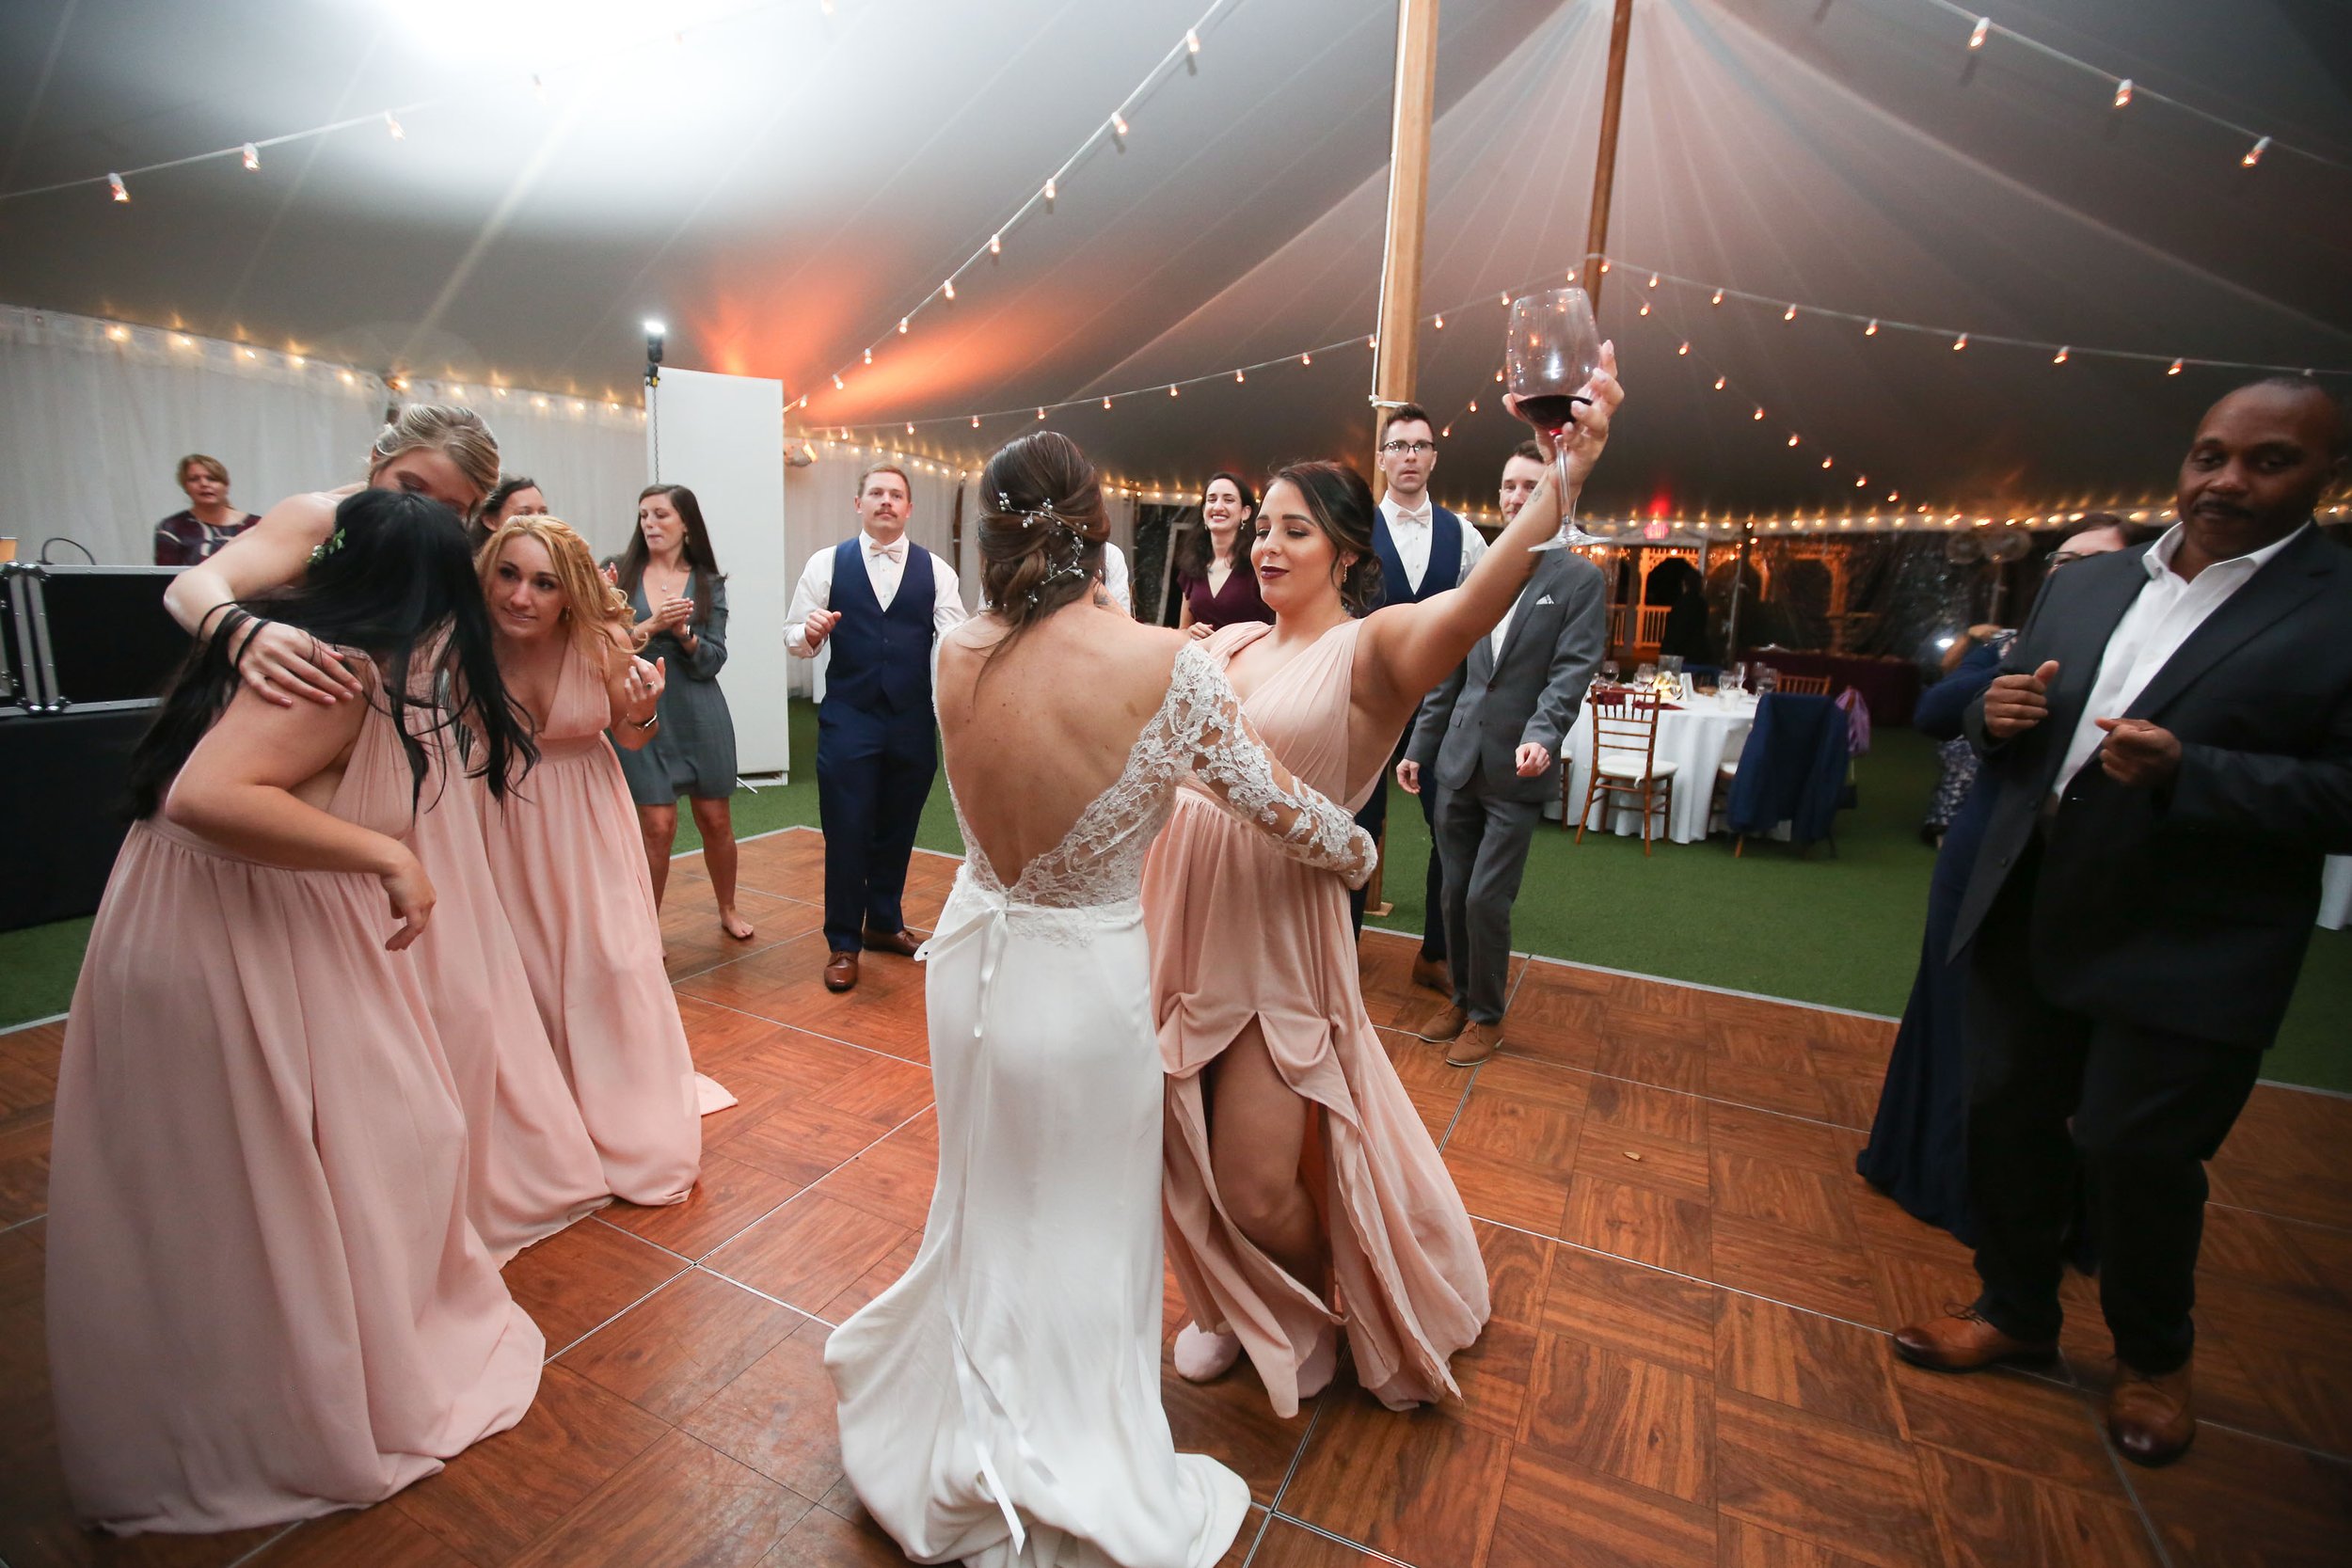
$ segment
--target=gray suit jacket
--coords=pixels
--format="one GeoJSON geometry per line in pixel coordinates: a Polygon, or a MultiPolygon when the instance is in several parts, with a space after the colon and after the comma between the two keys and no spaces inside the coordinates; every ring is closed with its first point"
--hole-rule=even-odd
{"type": "MultiPolygon", "coordinates": [[[[2295,540],[2210,615],[2161,668],[2126,712],[2171,730],[2183,747],[2178,773],[2162,788],[2126,788],[2106,777],[2095,755],[2067,784],[2045,845],[2030,914],[2037,989],[2067,1009],[2244,1047],[2267,1047],[2284,1015],[2314,923],[2324,854],[2352,851],[2352,553],[2312,529],[2295,540]]],[[[2003,673],[2028,673],[2048,658],[2060,663],[2044,721],[2003,743],[1983,731],[1983,696],[1969,706],[1964,724],[1985,759],[1982,787],[1995,791],[1990,820],[1955,926],[1954,954],[1975,935],[2028,846],[2115,629],[2146,582],[2143,546],[2080,562],[2050,580],[2002,665],[2003,673]]]]}
{"type": "Polygon", "coordinates": [[[1405,753],[1425,772],[1424,786],[1461,790],[1483,769],[1485,793],[1501,800],[1541,802],[1559,794],[1563,746],[1605,649],[1606,596],[1603,575],[1592,562],[1565,549],[1541,556],[1509,625],[1499,659],[1488,638],[1481,638],[1468,657],[1422,704],[1405,753]],[[1518,746],[1529,741],[1541,744],[1552,754],[1551,768],[1534,778],[1518,777],[1514,758],[1518,746]]]}

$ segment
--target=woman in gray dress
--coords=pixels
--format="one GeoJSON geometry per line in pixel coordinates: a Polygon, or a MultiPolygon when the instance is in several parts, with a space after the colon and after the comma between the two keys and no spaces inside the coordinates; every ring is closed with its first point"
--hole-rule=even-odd
{"type": "Polygon", "coordinates": [[[653,485],[641,492],[637,530],[616,563],[615,583],[629,597],[645,660],[663,660],[667,677],[654,739],[641,750],[618,752],[640,821],[658,906],[664,892],[677,822],[676,797],[686,794],[701,838],[723,930],[734,940],[750,940],[755,928],[736,909],[737,856],[729,802],[737,776],[737,750],[729,709],[716,679],[726,659],[727,600],[697,499],[684,485],[653,485]]]}

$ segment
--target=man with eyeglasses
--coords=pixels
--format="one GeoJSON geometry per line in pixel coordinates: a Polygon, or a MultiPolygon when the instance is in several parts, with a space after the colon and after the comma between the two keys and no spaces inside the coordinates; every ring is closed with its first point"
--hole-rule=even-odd
{"type": "MultiPolygon", "coordinates": [[[[1457,515],[1433,501],[1427,491],[1438,455],[1433,425],[1425,409],[1407,402],[1384,410],[1378,459],[1387,487],[1375,520],[1375,546],[1383,572],[1383,603],[1417,603],[1458,585],[1486,550],[1486,540],[1457,515]]],[[[1451,997],[1453,992],[1442,914],[1442,870],[1435,846],[1434,793],[1423,793],[1420,802],[1433,839],[1427,866],[1422,942],[1412,967],[1413,983],[1451,997]]],[[[1357,820],[1376,839],[1381,838],[1388,808],[1387,770],[1357,820]]],[[[1360,890],[1350,895],[1355,928],[1360,933],[1367,895],[1360,890]]],[[[1411,728],[1397,738],[1389,768],[1402,759],[1411,728]]]]}
{"type": "Polygon", "coordinates": [[[2056,1354],[2066,1226],[2080,1186],[2100,1259],[2099,1302],[2117,1352],[2107,1429],[2126,1460],[2160,1465],[2185,1452],[2196,1432],[2190,1381],[2196,1270],[2213,1158],[2245,1105],[2295,990],[2319,905],[2324,854],[2352,849],[2352,560],[2313,524],[2315,503],[2344,473],[2345,421],[2329,393],[2305,377],[2277,377],[2240,388],[2207,410],[2179,471],[2175,524],[2158,542],[2073,564],[2050,578],[1997,676],[1964,717],[1994,798],[1949,950],[1969,948],[1967,1160],[1981,1292],[1972,1305],[1897,1332],[1894,1348],[1913,1363],[1953,1372],[2056,1354]]]}

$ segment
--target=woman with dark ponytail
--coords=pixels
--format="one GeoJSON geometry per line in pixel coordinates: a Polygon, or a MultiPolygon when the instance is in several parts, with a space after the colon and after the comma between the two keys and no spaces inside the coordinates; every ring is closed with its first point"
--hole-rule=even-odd
{"type": "Polygon", "coordinates": [[[1188,638],[1134,623],[1097,580],[1107,524],[1092,466],[1065,436],[1039,431],[999,450],[981,477],[978,528],[983,610],[941,640],[936,689],[946,764],[968,855],[927,950],[926,1001],[940,1144],[938,1183],[919,1253],[902,1279],[831,1335],[824,1356],[837,1391],[843,1467],[865,1506],[915,1561],[1204,1564],[1221,1560],[1248,1511],[1248,1486],[1207,1456],[1177,1453],[1161,1401],[1160,1074],[1146,998],[1150,958],[1136,898],[1144,852],[1182,792],[1222,802],[1252,834],[1343,893],[1373,870],[1372,843],[1333,802],[1295,785],[1249,734],[1231,689],[1188,638]]]}
{"type": "Polygon", "coordinates": [[[77,1513],[113,1533],[215,1531],[272,1525],[380,1500],[521,1417],[535,1392],[544,1345],[468,1217],[468,1127],[411,954],[437,895],[406,837],[437,788],[439,742],[460,723],[474,734],[483,786],[502,796],[535,752],[502,688],[459,519],[426,499],[376,489],[343,499],[300,585],[224,609],[171,689],[132,764],[132,825],[97,917],[68,1022],[56,1093],[47,1243],[47,1322],[61,1459],[77,1513]],[[277,705],[241,683],[237,663],[260,618],[337,652],[362,688],[352,702],[277,705]]]}

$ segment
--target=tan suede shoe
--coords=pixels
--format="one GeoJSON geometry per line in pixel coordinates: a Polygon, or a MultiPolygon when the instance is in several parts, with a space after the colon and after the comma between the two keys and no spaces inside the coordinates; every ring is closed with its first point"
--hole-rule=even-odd
{"type": "Polygon", "coordinates": [[[1466,1024],[1448,1049],[1446,1059],[1450,1065],[1460,1067],[1475,1066],[1489,1059],[1502,1043],[1500,1024],[1484,1023],[1473,1020],[1466,1024]]]}
{"type": "Polygon", "coordinates": [[[1453,1041],[1459,1036],[1470,1022],[1468,1015],[1459,1008],[1450,1007],[1444,1015],[1426,1034],[1424,1037],[1441,1043],[1453,1041]]]}
{"type": "Polygon", "coordinates": [[[1453,989],[1449,967],[1446,960],[1417,956],[1412,962],[1410,976],[1412,984],[1451,997],[1453,989]]]}
{"type": "Polygon", "coordinates": [[[1912,1364],[1939,1370],[1968,1371],[2005,1362],[2046,1360],[2056,1354],[2056,1344],[2020,1340],[2004,1333],[1970,1307],[1953,1308],[1948,1315],[1899,1330],[1893,1337],[1895,1351],[1912,1364]]]}
{"type": "Polygon", "coordinates": [[[2115,1382],[2109,1397],[2108,1430],[2119,1450],[2132,1462],[2151,1467],[2169,1464],[2188,1450],[2197,1428],[2191,1400],[2191,1377],[2189,1365],[2155,1378],[2138,1372],[2118,1360],[2115,1370],[2115,1382]]]}

